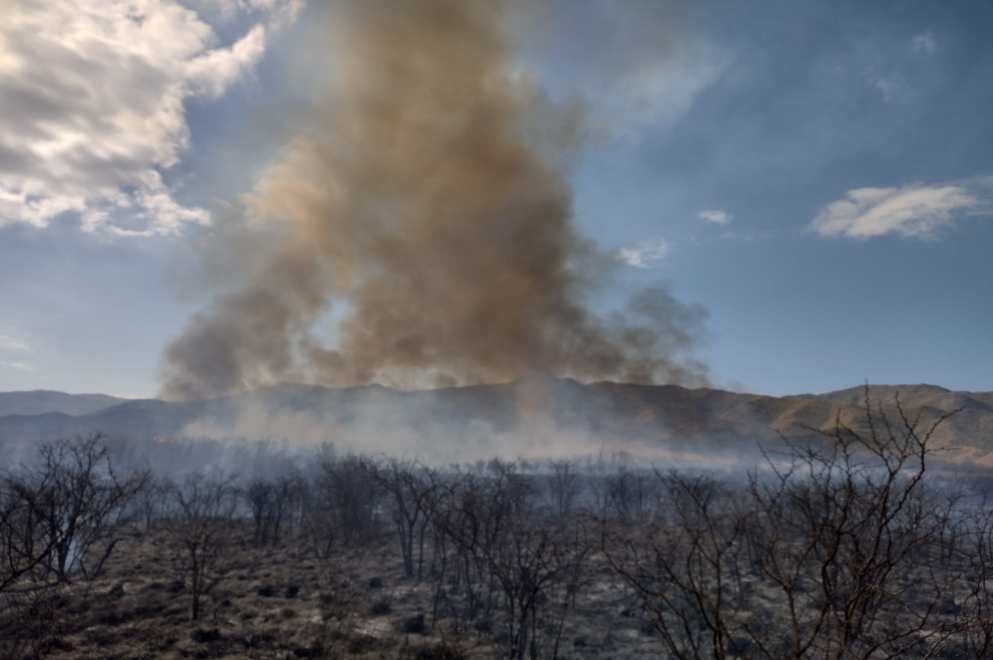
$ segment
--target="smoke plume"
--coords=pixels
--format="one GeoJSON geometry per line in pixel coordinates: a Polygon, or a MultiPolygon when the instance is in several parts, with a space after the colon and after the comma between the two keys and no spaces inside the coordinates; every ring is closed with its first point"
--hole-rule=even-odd
{"type": "Polygon", "coordinates": [[[182,399],[222,395],[284,380],[340,386],[380,383],[404,388],[508,381],[534,372],[591,380],[704,384],[705,367],[684,357],[702,332],[704,310],[678,302],[665,287],[639,292],[607,313],[592,312],[592,296],[605,294],[613,265],[573,228],[567,157],[582,137],[582,121],[574,106],[558,107],[544,98],[534,78],[514,69],[510,54],[515,3],[497,0],[364,0],[345,4],[327,27],[326,45],[335,60],[333,94],[314,111],[312,126],[292,141],[282,159],[241,202],[242,220],[221,225],[214,238],[225,253],[239,248],[234,285],[193,318],[184,333],[164,350],[164,397],[182,399]]]}

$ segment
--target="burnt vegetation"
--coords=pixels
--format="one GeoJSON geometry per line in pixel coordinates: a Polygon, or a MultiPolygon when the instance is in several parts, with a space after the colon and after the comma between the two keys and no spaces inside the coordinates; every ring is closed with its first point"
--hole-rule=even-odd
{"type": "Polygon", "coordinates": [[[39,446],[37,460],[5,471],[0,482],[0,657],[214,658],[528,658],[634,657],[779,659],[982,658],[993,654],[993,480],[935,473],[933,432],[949,415],[910,414],[896,402],[885,407],[870,402],[867,391],[858,428],[841,424],[814,442],[785,441],[750,470],[680,471],[613,458],[537,462],[492,460],[471,465],[434,466],[398,458],[338,454],[330,446],[296,461],[260,456],[270,469],[244,475],[201,466],[182,474],[154,474],[150,469],[122,469],[99,433],[39,446]]]}

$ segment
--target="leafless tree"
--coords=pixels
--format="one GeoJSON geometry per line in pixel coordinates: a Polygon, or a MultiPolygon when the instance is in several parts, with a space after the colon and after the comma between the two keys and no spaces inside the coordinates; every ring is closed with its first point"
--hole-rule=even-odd
{"type": "Polygon", "coordinates": [[[959,636],[962,657],[986,658],[993,656],[993,513],[984,498],[983,502],[971,508],[963,517],[961,524],[963,541],[957,549],[966,571],[964,596],[961,600],[962,623],[959,636]]]}
{"type": "Polygon", "coordinates": [[[338,529],[339,521],[333,505],[334,495],[330,480],[323,474],[318,478],[301,482],[299,490],[300,525],[300,538],[306,549],[319,559],[328,560],[339,538],[338,529]]]}
{"type": "Polygon", "coordinates": [[[133,510],[131,503],[151,479],[148,471],[138,471],[123,476],[115,470],[102,434],[95,433],[40,445],[40,466],[20,476],[17,487],[23,493],[31,493],[32,518],[40,531],[44,544],[53,546],[44,563],[60,582],[68,582],[71,572],[78,569],[85,576],[91,579],[97,575],[123,536],[123,531],[132,520],[133,510]]]}
{"type": "Polygon", "coordinates": [[[170,481],[164,478],[153,476],[137,495],[133,504],[137,518],[147,530],[151,529],[163,514],[173,485],[170,481]]]}
{"type": "Polygon", "coordinates": [[[5,478],[0,484],[0,569],[0,592],[46,562],[53,551],[58,538],[44,535],[36,515],[35,493],[27,488],[24,481],[5,478]]]}
{"type": "Polygon", "coordinates": [[[375,466],[371,460],[363,456],[350,455],[342,457],[325,457],[321,462],[321,480],[320,489],[322,493],[321,504],[327,508],[337,532],[338,539],[344,544],[355,544],[367,541],[371,535],[375,534],[377,527],[377,508],[381,494],[375,476],[375,466]]]}
{"type": "Polygon", "coordinates": [[[632,534],[624,533],[629,524],[622,518],[612,522],[621,532],[619,538],[604,540],[609,561],[641,598],[669,654],[680,659],[724,658],[730,644],[732,652],[740,651],[738,639],[743,632],[742,623],[738,618],[739,604],[731,596],[732,576],[744,550],[744,534],[747,517],[738,507],[731,492],[710,475],[683,475],[674,473],[658,474],[662,492],[659,516],[651,525],[632,534]]]}
{"type": "Polygon", "coordinates": [[[633,471],[622,465],[614,474],[607,475],[604,479],[605,505],[611,515],[615,516],[622,524],[643,523],[651,513],[656,495],[656,484],[655,475],[648,471],[633,471]]]}
{"type": "Polygon", "coordinates": [[[233,523],[232,518],[237,505],[237,492],[235,486],[235,477],[229,476],[192,473],[172,491],[173,515],[168,521],[168,530],[176,549],[174,563],[191,594],[191,620],[197,620],[201,612],[202,598],[215,586],[215,571],[219,560],[230,539],[233,523]]]}
{"type": "Polygon", "coordinates": [[[553,520],[519,515],[519,510],[509,520],[500,542],[487,549],[489,568],[500,587],[507,630],[508,656],[517,660],[545,657],[557,658],[564,620],[582,579],[584,567],[592,547],[580,520],[553,520]]]}
{"type": "Polygon", "coordinates": [[[273,485],[269,480],[262,478],[255,478],[245,487],[239,491],[241,497],[248,507],[253,521],[253,542],[256,547],[263,545],[268,539],[268,529],[272,514],[272,509],[274,505],[274,490],[273,485]]]}
{"type": "Polygon", "coordinates": [[[552,510],[556,515],[562,517],[567,516],[572,512],[576,499],[581,492],[580,476],[576,465],[573,461],[565,460],[557,460],[550,463],[551,473],[549,483],[549,494],[552,510]]]}
{"type": "Polygon", "coordinates": [[[962,572],[948,561],[957,495],[931,490],[924,481],[934,431],[949,415],[941,414],[925,424],[921,415],[909,416],[896,398],[894,414],[871,404],[866,391],[861,428],[852,428],[837,421],[820,446],[788,443],[786,453],[769,457],[768,470],[753,473],[745,493],[712,480],[671,474],[661,478],[665,493],[659,521],[632,534],[604,535],[606,555],[623,578],[638,592],[668,651],[675,658],[822,658],[836,660],[938,656],[966,626],[955,599],[962,572]]]}
{"type": "Polygon", "coordinates": [[[405,573],[408,578],[415,577],[419,580],[423,577],[424,551],[433,490],[432,482],[428,469],[413,463],[407,463],[394,458],[386,458],[384,462],[374,473],[381,489],[387,497],[390,517],[394,524],[404,563],[405,573]]]}

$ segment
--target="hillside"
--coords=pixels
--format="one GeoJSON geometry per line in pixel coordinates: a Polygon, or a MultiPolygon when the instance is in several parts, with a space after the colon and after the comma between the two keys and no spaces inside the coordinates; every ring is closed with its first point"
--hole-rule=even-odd
{"type": "MultiPolygon", "coordinates": [[[[833,428],[836,418],[853,427],[860,427],[862,387],[816,395],[774,397],[703,388],[691,389],[671,385],[649,386],[604,382],[585,385],[572,380],[536,377],[506,384],[407,392],[376,386],[336,389],[301,384],[280,384],[217,400],[178,403],[155,400],[124,401],[102,409],[73,413],[64,411],[0,416],[0,440],[27,442],[99,430],[117,438],[137,441],[168,438],[223,438],[284,440],[312,445],[328,442],[359,451],[386,451],[449,460],[463,460],[490,455],[529,456],[594,453],[600,450],[704,456],[738,455],[776,444],[779,434],[799,438],[833,428]]],[[[944,411],[959,410],[939,427],[934,437],[941,446],[956,449],[946,457],[959,462],[993,465],[993,393],[954,392],[930,385],[872,386],[871,397],[895,420],[894,395],[909,413],[921,412],[925,426],[944,411]]],[[[0,396],[0,400],[14,400],[20,392],[0,396]]],[[[86,399],[94,406],[110,397],[86,399]]]]}
{"type": "Polygon", "coordinates": [[[47,413],[62,413],[70,415],[84,415],[122,403],[126,399],[100,394],[69,394],[61,392],[44,390],[0,393],[0,417],[11,415],[37,415],[47,413]]]}

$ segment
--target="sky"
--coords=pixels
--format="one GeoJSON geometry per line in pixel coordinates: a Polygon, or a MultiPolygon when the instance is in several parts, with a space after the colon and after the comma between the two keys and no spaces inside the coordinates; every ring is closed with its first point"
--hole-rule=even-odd
{"type": "MultiPolygon", "coordinates": [[[[567,166],[576,227],[622,266],[617,281],[601,294],[603,306],[628,288],[666,282],[680,300],[707,309],[706,331],[694,355],[708,364],[713,386],[773,395],[826,392],[862,384],[930,383],[956,390],[993,391],[993,5],[989,2],[664,2],[561,1],[522,32],[513,63],[554,101],[581,103],[592,137],[576,147],[567,166]]],[[[10,0],[0,27],[0,391],[43,389],[153,397],[160,387],[162,348],[177,337],[210,293],[197,277],[199,245],[277,159],[316,95],[333,86],[334,68],[315,35],[325,3],[288,0],[10,0]]]]}

